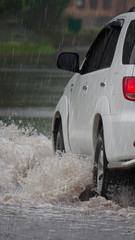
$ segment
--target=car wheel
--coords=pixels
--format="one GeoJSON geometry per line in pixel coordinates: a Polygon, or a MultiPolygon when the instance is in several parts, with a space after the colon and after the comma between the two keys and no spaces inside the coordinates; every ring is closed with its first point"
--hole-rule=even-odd
{"type": "Polygon", "coordinates": [[[58,127],[58,129],[56,139],[56,153],[57,151],[64,152],[65,152],[64,140],[63,139],[62,124],[60,123],[58,127]]]}
{"type": "Polygon", "coordinates": [[[104,143],[103,130],[101,130],[99,134],[97,139],[95,152],[94,161],[93,179],[94,184],[94,188],[95,192],[97,192],[98,195],[105,196],[105,195],[107,188],[108,177],[109,173],[107,167],[107,161],[105,151],[104,143]]]}

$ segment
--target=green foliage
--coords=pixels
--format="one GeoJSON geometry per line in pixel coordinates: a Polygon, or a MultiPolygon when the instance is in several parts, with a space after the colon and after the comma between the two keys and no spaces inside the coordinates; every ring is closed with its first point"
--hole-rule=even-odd
{"type": "Polygon", "coordinates": [[[56,26],[60,27],[61,23],[61,18],[64,10],[70,2],[72,0],[44,0],[46,1],[40,0],[34,0],[33,5],[34,3],[34,7],[30,8],[28,12],[26,13],[24,17],[25,20],[25,24],[29,27],[36,30],[46,30],[51,29],[53,32],[56,26]]]}
{"type": "Polygon", "coordinates": [[[25,41],[23,42],[10,42],[0,43],[0,54],[3,55],[7,54],[10,55],[16,55],[20,56],[25,55],[37,55],[50,54],[54,53],[54,48],[49,44],[44,43],[36,44],[33,43],[29,41],[25,41]]]}
{"type": "Polygon", "coordinates": [[[46,1],[38,0],[0,0],[0,18],[3,19],[4,19],[11,15],[15,15],[20,11],[22,10],[26,12],[24,15],[26,19],[26,14],[27,12],[28,14],[27,16],[28,20],[30,19],[35,22],[37,22],[38,25],[43,25],[40,23],[52,23],[53,21],[54,26],[59,21],[63,11],[66,7],[69,4],[70,0],[44,0],[46,1]],[[31,19],[31,15],[32,15],[32,19],[31,19]],[[29,13],[28,11],[29,9],[29,13]]]}
{"type": "Polygon", "coordinates": [[[21,10],[26,10],[32,8],[36,6],[36,1],[34,0],[0,0],[0,17],[1,19],[5,19],[9,16],[11,15],[15,15],[21,10]]]}
{"type": "Polygon", "coordinates": [[[22,2],[22,9],[25,10],[26,10],[36,7],[36,5],[37,5],[35,0],[21,0],[22,2]]]}
{"type": "Polygon", "coordinates": [[[48,1],[48,9],[50,8],[49,12],[48,13],[48,20],[50,20],[50,22],[57,21],[55,22],[60,23],[62,14],[64,10],[68,5],[70,2],[70,0],[50,0],[52,1],[48,1]],[[52,11],[52,15],[51,13],[52,11]]]}
{"type": "Polygon", "coordinates": [[[2,19],[4,19],[8,16],[12,14],[16,14],[16,12],[20,10],[22,6],[22,0],[11,0],[13,1],[9,0],[0,0],[0,15],[2,19]]]}

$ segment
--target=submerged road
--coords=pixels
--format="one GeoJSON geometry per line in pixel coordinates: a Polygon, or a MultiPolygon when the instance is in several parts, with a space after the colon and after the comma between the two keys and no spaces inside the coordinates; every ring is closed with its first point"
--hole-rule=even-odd
{"type": "Polygon", "coordinates": [[[62,207],[46,205],[36,208],[28,208],[8,207],[4,208],[0,212],[0,239],[3,240],[106,240],[104,239],[113,240],[135,240],[135,231],[134,227],[135,221],[131,216],[131,219],[128,213],[126,217],[126,211],[122,210],[117,212],[110,209],[106,210],[101,209],[96,211],[93,205],[93,209],[88,209],[92,212],[88,213],[76,207],[76,209],[72,207],[62,207]]]}
{"type": "Polygon", "coordinates": [[[1,108],[0,111],[0,116],[3,117],[22,117],[31,118],[29,117],[34,118],[52,118],[54,110],[52,109],[42,107],[36,108],[31,107],[27,108],[1,108]]]}

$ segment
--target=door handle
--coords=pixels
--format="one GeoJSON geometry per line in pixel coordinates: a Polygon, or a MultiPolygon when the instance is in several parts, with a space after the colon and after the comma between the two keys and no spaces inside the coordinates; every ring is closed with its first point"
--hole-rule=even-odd
{"type": "Polygon", "coordinates": [[[75,84],[71,84],[70,87],[70,91],[72,92],[74,85],[75,84]]]}
{"type": "Polygon", "coordinates": [[[88,88],[88,86],[83,86],[83,90],[86,91],[88,88]]]}
{"type": "Polygon", "coordinates": [[[100,87],[105,87],[106,85],[106,83],[105,82],[101,82],[100,85],[100,87]]]}

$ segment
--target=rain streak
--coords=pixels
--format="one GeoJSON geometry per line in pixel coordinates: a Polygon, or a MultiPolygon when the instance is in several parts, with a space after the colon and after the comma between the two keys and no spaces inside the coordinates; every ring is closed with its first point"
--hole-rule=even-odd
{"type": "MultiPolygon", "coordinates": [[[[117,1],[113,0],[90,1],[86,0],[28,0],[4,0],[0,2],[0,240],[101,240],[108,239],[131,240],[135,239],[135,204],[134,195],[135,191],[134,186],[122,187],[113,190],[112,195],[105,198],[97,195],[93,190],[93,156],[85,157],[75,155],[71,153],[54,153],[52,145],[52,119],[55,108],[69,80],[74,74],[66,71],[60,71],[56,66],[57,58],[60,52],[78,52],[80,57],[80,64],[84,61],[86,53],[97,35],[106,22],[116,15],[125,11],[132,7],[131,1],[135,6],[135,0],[130,1],[122,0],[117,1]]],[[[87,91],[87,86],[83,89],[87,91]]]]}

